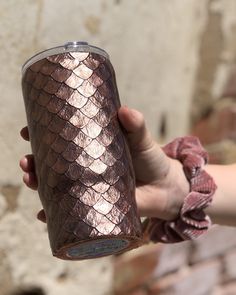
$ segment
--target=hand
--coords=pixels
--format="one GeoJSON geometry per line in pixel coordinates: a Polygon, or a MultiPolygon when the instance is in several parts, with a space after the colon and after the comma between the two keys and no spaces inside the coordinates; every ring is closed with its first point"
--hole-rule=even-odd
{"type": "MultiPolygon", "coordinates": [[[[118,112],[118,116],[121,123],[126,130],[133,163],[136,176],[136,198],[138,209],[140,216],[155,217],[166,220],[174,219],[178,214],[183,202],[184,197],[189,193],[189,185],[183,172],[181,163],[166,156],[158,144],[153,139],[146,127],[143,115],[138,111],[125,107],[121,107],[118,112]]],[[[37,189],[37,180],[35,171],[33,155],[27,155],[20,160],[20,165],[24,172],[23,180],[28,187],[35,190],[37,189]]],[[[26,127],[21,130],[21,135],[25,140],[29,140],[28,128],[26,127]]],[[[46,222],[45,212],[42,209],[37,216],[39,220],[46,222]]]]}

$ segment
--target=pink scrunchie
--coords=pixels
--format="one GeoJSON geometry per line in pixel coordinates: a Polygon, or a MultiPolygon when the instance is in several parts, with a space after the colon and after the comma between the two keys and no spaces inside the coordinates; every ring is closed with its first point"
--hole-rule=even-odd
{"type": "Polygon", "coordinates": [[[185,174],[190,184],[190,192],[185,198],[178,217],[174,220],[170,221],[161,220],[157,218],[151,218],[147,220],[144,232],[146,232],[150,239],[154,242],[173,243],[195,239],[207,231],[211,224],[210,218],[205,214],[204,210],[212,201],[212,197],[217,187],[212,177],[207,172],[202,169],[208,160],[208,155],[196,137],[189,136],[177,138],[163,148],[164,152],[171,158],[179,160],[182,163],[185,174]]]}

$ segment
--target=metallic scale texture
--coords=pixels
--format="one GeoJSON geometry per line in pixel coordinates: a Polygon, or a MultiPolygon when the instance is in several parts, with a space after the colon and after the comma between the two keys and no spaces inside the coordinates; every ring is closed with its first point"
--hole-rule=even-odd
{"type": "Polygon", "coordinates": [[[53,255],[63,259],[79,260],[119,253],[138,246],[142,237],[141,224],[137,212],[134,193],[135,183],[133,168],[128,147],[117,117],[117,110],[120,105],[114,71],[109,60],[103,56],[96,53],[72,51],[49,56],[34,63],[27,68],[23,76],[22,84],[32,149],[35,159],[35,163],[39,186],[38,192],[46,214],[49,237],[53,255]]]}

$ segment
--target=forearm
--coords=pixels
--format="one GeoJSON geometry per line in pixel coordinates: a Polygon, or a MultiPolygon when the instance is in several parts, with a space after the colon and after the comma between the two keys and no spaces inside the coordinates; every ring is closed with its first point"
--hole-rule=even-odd
{"type": "Polygon", "coordinates": [[[213,201],[211,205],[205,210],[211,218],[213,223],[217,224],[224,225],[236,226],[236,163],[231,165],[209,165],[205,166],[205,170],[212,176],[217,186],[217,189],[213,197],[213,201]]]}
{"type": "MultiPolygon", "coordinates": [[[[224,225],[229,226],[236,226],[236,163],[231,165],[206,165],[204,168],[213,178],[217,186],[216,191],[213,196],[213,200],[210,206],[206,209],[206,213],[210,216],[213,223],[214,224],[224,225]]],[[[166,214],[165,219],[170,219],[170,217],[179,212],[180,206],[187,195],[189,191],[187,184],[187,180],[182,170],[181,164],[174,160],[171,160],[171,169],[170,169],[173,173],[171,178],[172,180],[169,186],[169,199],[167,208],[166,212],[170,214],[166,214]]]]}

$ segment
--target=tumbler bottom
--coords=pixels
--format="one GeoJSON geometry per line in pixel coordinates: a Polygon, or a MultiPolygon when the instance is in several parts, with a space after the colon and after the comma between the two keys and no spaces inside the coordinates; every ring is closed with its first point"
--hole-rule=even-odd
{"type": "Polygon", "coordinates": [[[68,247],[64,248],[62,252],[54,255],[56,257],[68,260],[75,260],[90,259],[115,254],[129,247],[130,243],[129,241],[125,239],[110,238],[108,239],[100,239],[88,241],[77,244],[71,245],[68,247]]]}

